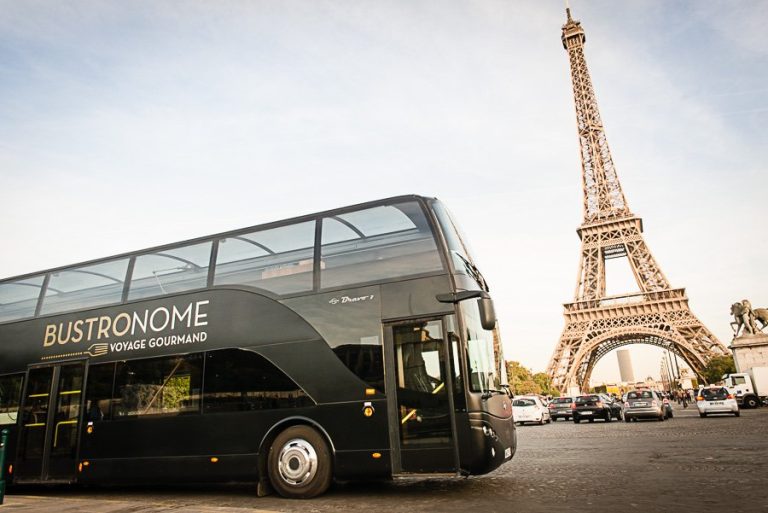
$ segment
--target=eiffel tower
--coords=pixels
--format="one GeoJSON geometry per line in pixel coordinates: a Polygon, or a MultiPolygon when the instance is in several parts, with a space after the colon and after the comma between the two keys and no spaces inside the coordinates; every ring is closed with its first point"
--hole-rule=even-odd
{"type": "Polygon", "coordinates": [[[588,388],[590,377],[596,363],[610,351],[628,344],[649,344],[666,349],[680,356],[700,378],[707,362],[714,356],[730,354],[724,345],[697,319],[688,306],[688,299],[683,288],[672,288],[644,241],[642,220],[629,210],[608,145],[584,54],[585,33],[579,22],[572,19],[570,9],[566,9],[567,20],[562,29],[562,42],[569,56],[581,155],[584,198],[583,209],[583,222],[577,232],[581,240],[581,257],[574,301],[564,305],[565,326],[550,361],[547,372],[556,387],[564,392],[572,387],[588,388]],[[605,260],[627,257],[640,292],[606,296],[605,260]]]}

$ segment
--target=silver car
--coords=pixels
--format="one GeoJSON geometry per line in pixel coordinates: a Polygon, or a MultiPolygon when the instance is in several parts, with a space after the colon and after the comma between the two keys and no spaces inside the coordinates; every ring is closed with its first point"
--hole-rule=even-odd
{"type": "Polygon", "coordinates": [[[650,390],[635,390],[626,394],[626,399],[623,406],[623,413],[625,422],[635,421],[639,418],[651,418],[663,421],[666,419],[667,415],[662,397],[657,392],[650,390]]]}
{"type": "Polygon", "coordinates": [[[733,395],[724,387],[716,387],[699,388],[696,404],[701,418],[711,414],[734,414],[737,418],[740,414],[737,402],[733,395]]]}

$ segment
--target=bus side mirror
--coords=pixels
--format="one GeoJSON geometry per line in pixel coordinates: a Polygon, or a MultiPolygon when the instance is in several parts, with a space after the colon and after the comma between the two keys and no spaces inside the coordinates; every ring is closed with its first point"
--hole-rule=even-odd
{"type": "Polygon", "coordinates": [[[481,323],[483,329],[491,331],[495,328],[497,320],[494,305],[492,299],[489,297],[483,297],[478,299],[478,303],[481,323]]]}
{"type": "Polygon", "coordinates": [[[469,299],[478,298],[478,303],[481,325],[486,330],[494,330],[497,321],[493,302],[487,292],[476,290],[474,291],[465,291],[441,294],[436,295],[436,299],[442,303],[457,303],[469,299]]]}

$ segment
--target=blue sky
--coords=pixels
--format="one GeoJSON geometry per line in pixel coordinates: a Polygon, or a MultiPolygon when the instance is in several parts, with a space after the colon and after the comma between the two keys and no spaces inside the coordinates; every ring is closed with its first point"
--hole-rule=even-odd
{"type": "MultiPolygon", "coordinates": [[[[507,357],[543,371],[562,328],[562,303],[572,300],[580,245],[574,230],[581,221],[580,165],[567,57],[559,41],[564,9],[560,1],[465,1],[47,2],[0,1],[0,232],[5,250],[0,255],[0,276],[4,277],[406,192],[443,198],[464,227],[496,300],[507,357]]],[[[587,31],[586,53],[613,156],[631,209],[644,220],[648,244],[674,287],[686,287],[695,313],[727,344],[730,339],[728,305],[745,297],[768,307],[765,224],[768,183],[768,49],[763,38],[768,2],[571,1],[571,9],[587,31]]],[[[632,348],[637,374],[658,373],[658,353],[632,348]]],[[[600,363],[594,377],[611,380],[619,374],[612,355],[600,363]]],[[[609,289],[624,290],[627,284],[609,276],[609,289]]]]}

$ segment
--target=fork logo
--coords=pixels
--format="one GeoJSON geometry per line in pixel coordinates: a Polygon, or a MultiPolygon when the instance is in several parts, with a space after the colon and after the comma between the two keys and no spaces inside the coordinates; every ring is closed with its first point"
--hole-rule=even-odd
{"type": "Polygon", "coordinates": [[[105,343],[96,343],[98,344],[93,344],[83,351],[73,352],[55,355],[49,355],[41,357],[41,361],[45,361],[60,358],[68,358],[82,356],[98,357],[107,355],[109,352],[109,346],[105,343]]]}
{"type": "Polygon", "coordinates": [[[104,343],[92,344],[85,353],[86,353],[92,357],[105,356],[108,352],[108,344],[104,343]]]}

